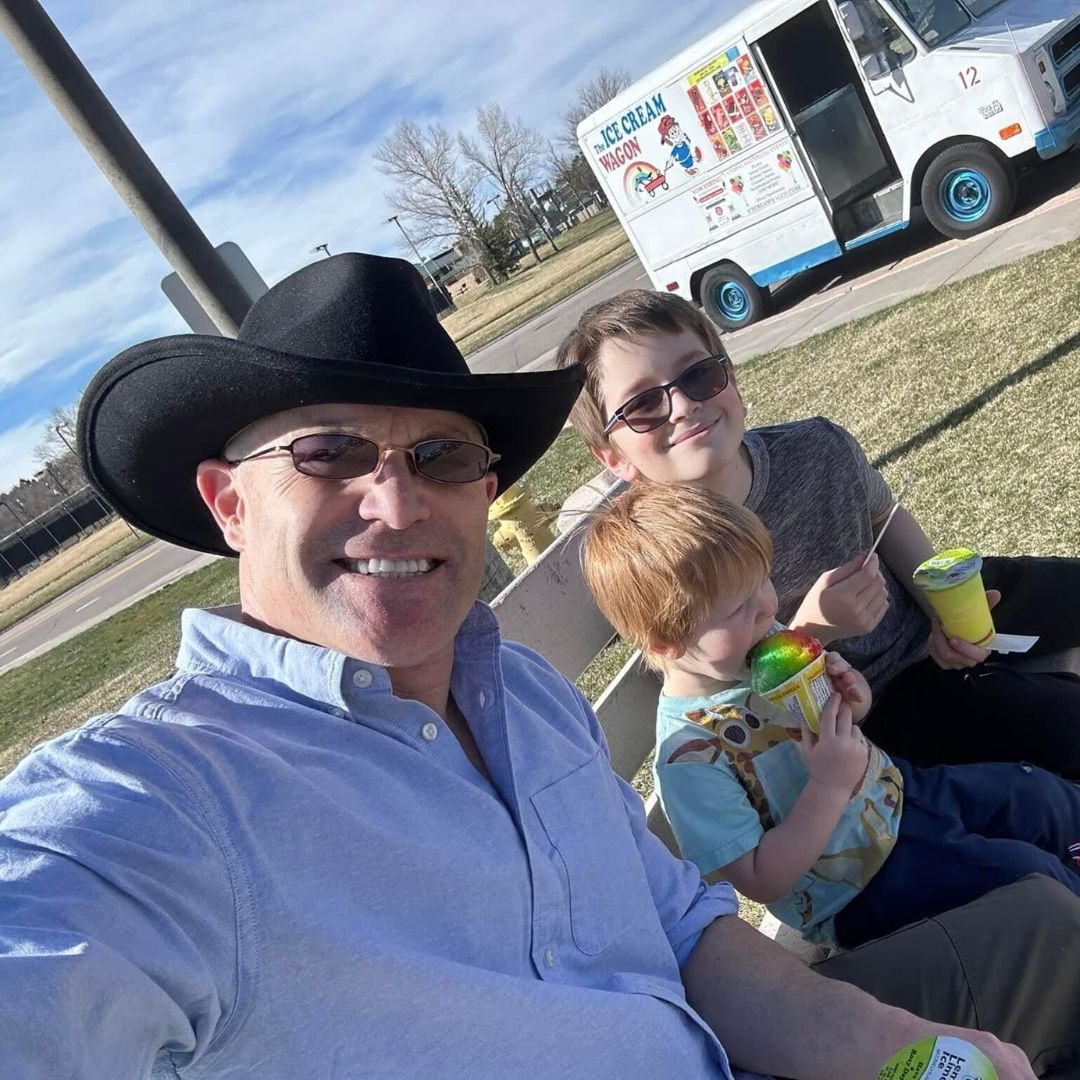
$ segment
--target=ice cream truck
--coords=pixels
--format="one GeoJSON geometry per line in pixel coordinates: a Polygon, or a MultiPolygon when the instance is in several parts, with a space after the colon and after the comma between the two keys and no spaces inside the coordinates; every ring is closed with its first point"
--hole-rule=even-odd
{"type": "Polygon", "coordinates": [[[995,226],[1011,214],[1022,169],[1066,151],[1080,139],[1080,2],[1076,0],[760,0],[626,90],[578,126],[579,142],[655,287],[697,301],[720,326],[731,330],[750,324],[766,312],[770,285],[906,227],[918,205],[932,226],[947,237],[966,237],[995,226]]]}

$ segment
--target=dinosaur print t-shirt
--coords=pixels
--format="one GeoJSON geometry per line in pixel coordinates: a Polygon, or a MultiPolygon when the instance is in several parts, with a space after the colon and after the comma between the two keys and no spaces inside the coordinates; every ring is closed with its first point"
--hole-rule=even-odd
{"type": "MultiPolygon", "coordinates": [[[[798,744],[803,729],[786,714],[741,685],[707,698],[676,698],[661,694],[658,705],[655,779],[660,801],[684,856],[706,874],[727,865],[758,846],[766,831],[778,825],[791,811],[809,778],[798,744]]],[[[821,856],[785,896],[767,906],[778,919],[800,931],[809,940],[834,946],[833,918],[881,868],[896,842],[903,800],[901,775],[885,753],[871,745],[868,768],[821,856]]]]}

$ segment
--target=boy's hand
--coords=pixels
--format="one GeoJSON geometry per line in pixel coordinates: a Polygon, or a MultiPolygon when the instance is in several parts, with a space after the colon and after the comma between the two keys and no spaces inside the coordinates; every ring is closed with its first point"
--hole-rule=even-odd
{"type": "MultiPolygon", "coordinates": [[[[928,653],[940,667],[947,670],[956,670],[968,668],[983,662],[991,655],[989,650],[955,637],[948,637],[945,633],[939,619],[932,616],[932,627],[928,642],[928,653]]],[[[997,590],[986,590],[988,604],[991,609],[1001,600],[1001,593],[997,590]]]]}
{"type": "Polygon", "coordinates": [[[839,653],[829,651],[826,655],[826,670],[836,690],[840,694],[842,701],[850,707],[854,724],[861,725],[869,711],[872,701],[872,692],[862,673],[852,667],[839,653]]]}
{"type": "Polygon", "coordinates": [[[874,630],[889,606],[888,590],[880,568],[878,557],[874,552],[864,568],[862,563],[865,556],[860,554],[846,564],[823,573],[810,589],[792,620],[791,625],[806,631],[825,643],[836,639],[859,636],[874,630]]]}
{"type": "Polygon", "coordinates": [[[869,745],[859,728],[853,724],[851,710],[838,693],[833,693],[819,719],[819,732],[816,737],[806,729],[799,745],[812,780],[827,788],[842,792],[847,799],[862,781],[869,761],[869,745]]]}

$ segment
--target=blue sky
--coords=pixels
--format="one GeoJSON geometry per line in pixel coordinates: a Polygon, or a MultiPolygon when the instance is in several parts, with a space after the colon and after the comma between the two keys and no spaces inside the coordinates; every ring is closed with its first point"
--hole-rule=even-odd
{"type": "MultiPolygon", "coordinates": [[[[404,118],[469,131],[476,106],[496,101],[546,135],[554,133],[577,85],[607,66],[641,76],[743,5],[731,0],[660,5],[647,0],[474,3],[297,0],[45,0],[45,8],[213,243],[235,240],[270,284],[312,259],[312,246],[402,255],[400,235],[387,223],[386,180],[376,169],[372,150],[404,118]]],[[[187,330],[159,289],[170,268],[6,43],[0,38],[0,115],[5,165],[0,174],[0,492],[38,468],[32,457],[51,407],[71,403],[103,360],[137,340],[187,330]]]]}

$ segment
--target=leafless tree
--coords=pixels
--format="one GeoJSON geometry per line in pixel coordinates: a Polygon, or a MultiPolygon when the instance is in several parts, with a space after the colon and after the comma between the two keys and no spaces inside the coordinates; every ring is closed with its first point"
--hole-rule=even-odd
{"type": "Polygon", "coordinates": [[[549,139],[546,144],[544,161],[550,185],[554,188],[564,185],[572,192],[579,206],[586,203],[591,194],[595,200],[599,194],[596,189],[596,180],[580,152],[570,155],[554,141],[549,139]]]}
{"type": "Polygon", "coordinates": [[[387,198],[394,210],[405,216],[420,243],[434,240],[446,243],[460,241],[464,249],[474,255],[494,284],[499,280],[490,254],[480,191],[482,174],[477,168],[463,161],[456,139],[442,125],[430,124],[425,128],[404,119],[374,152],[381,172],[396,182],[387,198]]]}
{"type": "Polygon", "coordinates": [[[543,142],[537,133],[529,128],[519,119],[511,119],[499,105],[494,104],[478,107],[476,114],[477,138],[471,139],[459,134],[459,145],[464,158],[487,176],[501,191],[536,261],[541,261],[530,235],[534,224],[539,225],[554,250],[558,251],[553,235],[529,199],[529,188],[539,180],[542,168],[543,142]]]}
{"type": "Polygon", "coordinates": [[[41,442],[35,448],[33,454],[38,463],[55,462],[71,455],[71,451],[56,429],[60,428],[68,443],[74,445],[79,403],[79,398],[69,405],[54,407],[50,410],[47,427],[41,442]]]}
{"type": "Polygon", "coordinates": [[[581,154],[577,138],[577,127],[581,120],[606,104],[632,82],[626,70],[603,68],[594,78],[579,85],[576,89],[576,98],[573,104],[562,113],[563,128],[557,137],[561,149],[571,157],[581,154]]]}

